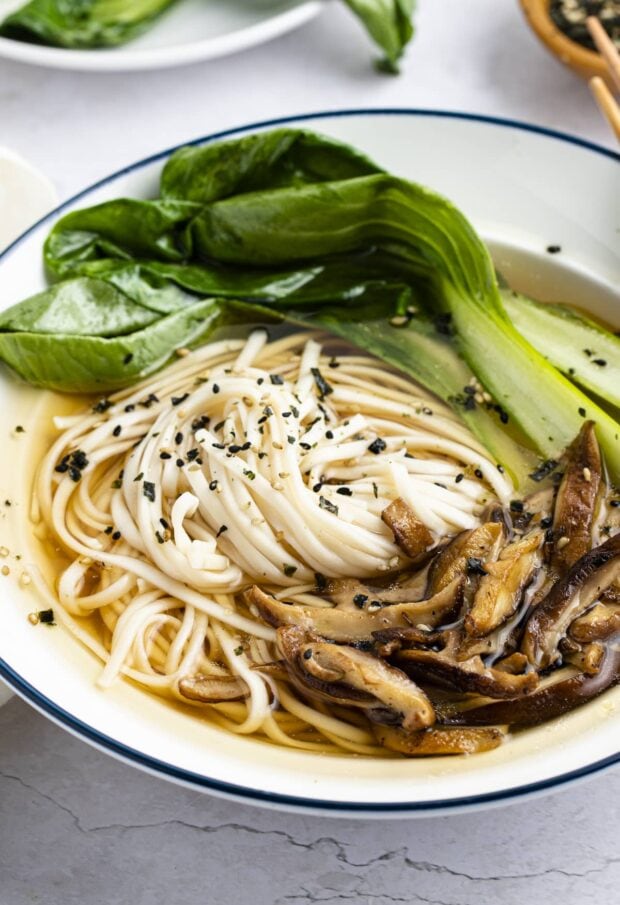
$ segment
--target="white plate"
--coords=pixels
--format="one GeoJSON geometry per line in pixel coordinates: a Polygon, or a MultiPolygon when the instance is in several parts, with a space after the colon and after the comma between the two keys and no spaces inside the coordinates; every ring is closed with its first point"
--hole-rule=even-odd
{"type": "MultiPolygon", "coordinates": [[[[117,48],[89,50],[74,50],[42,46],[0,37],[0,56],[25,63],[61,69],[107,72],[167,68],[222,57],[265,42],[302,25],[318,14],[323,5],[322,0],[231,0],[185,0],[165,14],[145,33],[130,43],[117,48]]],[[[0,20],[11,11],[24,4],[18,0],[0,0],[0,20]]]]}
{"type": "MultiPolygon", "coordinates": [[[[162,701],[122,681],[104,693],[94,687],[99,664],[61,629],[33,628],[25,617],[37,604],[31,593],[19,587],[18,580],[33,544],[27,514],[30,469],[39,452],[34,441],[44,422],[39,417],[44,394],[31,389],[19,390],[6,374],[0,374],[0,423],[4,461],[0,463],[0,542],[11,549],[11,577],[1,578],[0,672],[23,697],[64,727],[106,751],[152,772],[201,789],[270,805],[342,815],[428,814],[497,803],[556,787],[609,766],[618,759],[620,688],[553,722],[518,735],[496,750],[469,758],[390,760],[313,755],[227,734],[175,710],[162,701]],[[21,422],[28,432],[11,436],[11,426],[21,422]],[[12,507],[2,507],[5,497],[15,501],[12,507]]],[[[498,263],[516,286],[543,298],[564,298],[620,325],[616,221],[619,171],[617,155],[579,140],[516,123],[427,111],[356,111],[289,120],[354,144],[394,172],[427,184],[452,197],[491,244],[498,263]],[[561,244],[562,254],[546,254],[548,244],[561,244]]],[[[59,213],[123,195],[149,197],[155,190],[165,153],[141,163],[94,186],[33,228],[0,259],[0,304],[8,305],[44,287],[41,259],[42,241],[59,213]]],[[[227,133],[238,135],[271,123],[227,133]]]]}

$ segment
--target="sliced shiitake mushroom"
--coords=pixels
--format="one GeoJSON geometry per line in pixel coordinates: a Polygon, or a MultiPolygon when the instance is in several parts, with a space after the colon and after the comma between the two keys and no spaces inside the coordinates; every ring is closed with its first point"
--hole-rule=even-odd
{"type": "Polygon", "coordinates": [[[446,622],[458,612],[462,604],[462,582],[458,578],[437,595],[422,601],[382,606],[381,602],[370,600],[361,607],[353,610],[343,608],[309,607],[286,603],[276,599],[255,585],[246,595],[248,603],[255,605],[263,619],[273,626],[295,625],[328,639],[344,643],[352,643],[371,639],[373,631],[383,628],[421,624],[433,627],[446,622]]]}
{"type": "Polygon", "coordinates": [[[415,562],[419,562],[425,559],[428,555],[429,550],[433,547],[434,541],[432,534],[423,522],[419,520],[410,506],[401,498],[397,498],[384,509],[381,515],[383,521],[393,532],[395,542],[407,556],[415,562]]]}
{"type": "Polygon", "coordinates": [[[408,756],[439,756],[480,753],[499,747],[505,735],[499,728],[493,727],[476,728],[462,727],[428,729],[413,733],[385,726],[375,726],[373,730],[378,742],[384,747],[408,756]]]}
{"type": "Polygon", "coordinates": [[[196,675],[180,679],[178,685],[180,694],[187,699],[204,703],[214,703],[244,699],[249,693],[248,686],[241,678],[230,676],[196,675]]]}
{"type": "Polygon", "coordinates": [[[615,634],[620,632],[620,605],[598,603],[586,613],[573,621],[569,629],[569,636],[579,642],[589,642],[608,639],[615,634]]]}
{"type": "Polygon", "coordinates": [[[580,559],[587,553],[591,546],[593,527],[601,485],[602,471],[601,457],[593,421],[586,421],[567,452],[567,459],[565,471],[557,493],[552,530],[553,539],[550,560],[551,568],[561,577],[580,559]]]}
{"type": "Polygon", "coordinates": [[[483,576],[474,597],[472,606],[464,621],[465,630],[471,636],[479,638],[485,636],[502,624],[515,612],[521,601],[525,589],[535,576],[542,560],[541,549],[544,537],[542,530],[534,529],[523,537],[517,539],[505,546],[496,562],[485,563],[484,568],[487,574],[483,576]]]}
{"type": "Polygon", "coordinates": [[[401,727],[410,731],[421,729],[432,725],[435,719],[433,706],[424,692],[402,672],[370,653],[316,639],[297,625],[278,629],[277,642],[279,650],[286,663],[291,682],[306,695],[328,703],[350,706],[361,709],[373,721],[401,727]]]}
{"type": "Polygon", "coordinates": [[[605,647],[603,643],[599,642],[593,642],[583,645],[579,644],[571,639],[564,639],[570,643],[568,649],[561,646],[562,654],[564,663],[577,667],[580,671],[590,675],[595,675],[599,671],[604,660],[605,652],[605,647]]]}
{"type": "Polygon", "coordinates": [[[593,675],[575,671],[572,667],[558,670],[545,679],[541,687],[531,694],[515,700],[490,702],[474,707],[459,709],[453,706],[438,711],[438,719],[444,724],[479,726],[505,724],[516,726],[532,726],[557,717],[596,697],[620,681],[620,650],[607,648],[598,672],[593,675]]]}
{"type": "Polygon", "coordinates": [[[558,647],[573,621],[584,613],[620,575],[620,533],[587,553],[571,568],[566,576],[558,581],[533,611],[526,625],[521,648],[535,667],[543,669],[551,665],[560,658],[558,647]]]}
{"type": "Polygon", "coordinates": [[[441,591],[456,578],[466,575],[469,569],[469,564],[473,561],[482,564],[495,559],[499,551],[504,534],[503,524],[489,521],[477,528],[464,531],[459,534],[435,556],[429,568],[429,594],[435,594],[441,591]]]}
{"type": "Polygon", "coordinates": [[[321,592],[338,606],[351,608],[359,606],[359,601],[363,599],[370,600],[380,599],[383,605],[395,603],[414,602],[424,599],[427,585],[427,568],[414,573],[409,571],[394,575],[383,581],[375,580],[362,581],[354,578],[328,579],[321,592]]]}
{"type": "Polygon", "coordinates": [[[459,662],[448,652],[437,652],[412,648],[399,650],[389,660],[410,676],[420,682],[436,682],[454,687],[462,692],[475,692],[493,698],[514,698],[531,693],[538,685],[538,675],[533,671],[517,675],[485,665],[481,657],[475,656],[459,662]]]}

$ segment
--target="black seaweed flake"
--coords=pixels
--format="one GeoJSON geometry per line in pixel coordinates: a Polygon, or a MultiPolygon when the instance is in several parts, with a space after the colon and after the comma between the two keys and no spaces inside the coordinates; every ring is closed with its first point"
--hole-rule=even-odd
{"type": "Polygon", "coordinates": [[[434,324],[436,332],[442,335],[449,336],[454,335],[454,330],[452,324],[452,313],[446,313],[440,315],[435,319],[434,324]]]}
{"type": "Polygon", "coordinates": [[[327,585],[327,580],[325,576],[321,573],[316,572],[314,578],[315,576],[315,580],[316,586],[317,591],[322,592],[326,589],[327,585]]]}
{"type": "Polygon", "coordinates": [[[200,452],[198,448],[193,448],[188,451],[186,455],[187,461],[190,462],[197,460],[199,456],[200,452]]]}
{"type": "Polygon", "coordinates": [[[336,505],[321,495],[319,498],[319,507],[335,515],[338,515],[339,510],[337,505],[336,505]]]}
{"type": "Polygon", "coordinates": [[[183,433],[181,432],[177,432],[175,436],[175,443],[178,445],[182,443],[184,438],[183,437],[183,433]]]}
{"type": "Polygon", "coordinates": [[[106,412],[113,404],[110,400],[106,399],[102,399],[95,403],[92,407],[92,412],[102,414],[106,412]]]}
{"type": "Polygon", "coordinates": [[[163,452],[160,452],[160,459],[164,460],[168,460],[172,458],[172,457],[171,453],[165,451],[161,451],[163,452]]]}
{"type": "Polygon", "coordinates": [[[143,481],[143,495],[151,502],[155,502],[156,495],[156,491],[155,484],[149,481],[143,481]]]}
{"type": "Polygon", "coordinates": [[[115,437],[119,437],[121,433],[122,429],[122,427],[120,424],[115,426],[111,434],[115,437]]]}
{"type": "Polygon", "coordinates": [[[586,409],[582,407],[581,406],[578,410],[578,412],[580,416],[585,418],[586,416],[586,409]]]}
{"type": "Polygon", "coordinates": [[[220,391],[220,386],[217,384],[213,384],[212,390],[214,394],[218,394],[220,391]]]}
{"type": "Polygon", "coordinates": [[[386,449],[386,443],[381,437],[377,437],[367,448],[369,452],[377,455],[386,449]]]}
{"type": "Polygon", "coordinates": [[[467,560],[467,569],[470,574],[487,575],[487,571],[484,569],[483,564],[481,559],[476,557],[468,557],[467,560]]]}
{"type": "Polygon", "coordinates": [[[368,600],[368,595],[363,594],[359,593],[353,597],[353,603],[359,608],[363,608],[368,600]]]}
{"type": "Polygon", "coordinates": [[[247,469],[243,469],[243,473],[248,479],[252,481],[256,479],[256,475],[254,471],[247,469]]]}
{"type": "Polygon", "coordinates": [[[455,483],[460,483],[464,478],[464,473],[460,473],[456,475],[455,479],[455,483]]]}
{"type": "Polygon", "coordinates": [[[216,539],[220,537],[223,533],[225,533],[228,529],[227,525],[221,525],[216,535],[216,539]]]}
{"type": "Polygon", "coordinates": [[[350,488],[346,487],[339,487],[336,491],[337,494],[345,496],[352,496],[352,491],[350,488]]]}
{"type": "Polygon", "coordinates": [[[536,482],[540,482],[550,475],[558,466],[559,462],[553,459],[549,459],[541,463],[541,464],[536,470],[528,475],[536,482]]]}
{"type": "Polygon", "coordinates": [[[295,573],[296,572],[298,567],[297,567],[293,565],[285,564],[283,567],[284,574],[288,577],[292,577],[295,573]]]}
{"type": "Polygon", "coordinates": [[[277,374],[271,374],[270,377],[270,381],[272,385],[283,385],[284,383],[284,379],[281,375],[277,374]]]}
{"type": "Polygon", "coordinates": [[[141,406],[148,409],[155,403],[159,403],[159,398],[153,393],[152,393],[142,401],[138,404],[141,406]]]}
{"type": "Polygon", "coordinates": [[[53,609],[44,610],[38,611],[37,615],[39,623],[49,625],[56,625],[54,617],[54,613],[53,609]]]}
{"type": "Polygon", "coordinates": [[[184,402],[185,400],[189,398],[190,393],[186,393],[180,396],[171,396],[171,402],[172,406],[177,406],[184,402]]]}
{"type": "Polygon", "coordinates": [[[322,401],[327,396],[333,392],[333,388],[325,379],[322,375],[319,368],[311,368],[311,372],[312,374],[319,393],[319,397],[322,401]]]}
{"type": "Polygon", "coordinates": [[[295,438],[294,436],[288,435],[287,438],[287,442],[291,445],[293,445],[295,442],[295,438]]]}
{"type": "Polygon", "coordinates": [[[162,535],[159,530],[155,530],[155,535],[156,539],[159,544],[163,545],[165,541],[163,536],[162,535]]]}
{"type": "MultiPolygon", "coordinates": [[[[192,422],[191,426],[193,433],[201,429],[205,429],[209,424],[210,420],[209,416],[205,415],[201,415],[192,422]]],[[[216,431],[222,427],[225,422],[221,422],[219,428],[217,425],[215,428],[216,431]]]]}
{"type": "Polygon", "coordinates": [[[374,482],[372,482],[373,492],[374,498],[377,499],[378,497],[378,485],[374,482]]]}
{"type": "Polygon", "coordinates": [[[561,246],[557,244],[549,244],[546,249],[547,253],[552,254],[557,254],[561,252],[561,246]]]}

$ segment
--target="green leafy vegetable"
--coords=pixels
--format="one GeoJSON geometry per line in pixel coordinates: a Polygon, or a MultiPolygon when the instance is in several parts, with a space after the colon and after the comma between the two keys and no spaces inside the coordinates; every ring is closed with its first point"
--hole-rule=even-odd
{"type": "Polygon", "coordinates": [[[385,54],[383,65],[387,72],[398,72],[398,63],[406,46],[414,34],[412,19],[416,0],[345,0],[345,2],[365,26],[370,35],[385,54]]]}
{"type": "MultiPolygon", "coordinates": [[[[48,323],[52,329],[48,332],[37,329],[0,332],[0,357],[24,379],[37,386],[73,392],[102,392],[119,388],[148,375],[168,362],[176,349],[205,341],[213,330],[227,321],[219,303],[213,299],[190,304],[176,312],[150,321],[146,326],[112,337],[102,333],[58,332],[58,321],[48,323]]],[[[124,318],[123,329],[139,323],[136,312],[122,303],[119,318],[124,318]]],[[[94,314],[94,329],[99,323],[98,288],[94,285],[91,289],[91,310],[94,314]]],[[[84,296],[83,280],[61,284],[63,294],[71,294],[76,283],[78,295],[84,296]]],[[[85,321],[75,317],[66,327],[84,329],[85,321]]],[[[40,306],[44,303],[45,293],[36,298],[40,306]]],[[[52,288],[52,311],[55,298],[52,288]]],[[[28,319],[24,309],[24,323],[28,319]]]]}
{"type": "MultiPolygon", "coordinates": [[[[0,24],[0,35],[16,40],[74,49],[81,49],[116,46],[128,42],[149,28],[154,21],[180,0],[73,0],[31,0],[22,7],[5,18],[0,24]]],[[[370,36],[385,55],[382,66],[388,71],[396,73],[399,59],[413,34],[412,18],[416,0],[345,0],[346,4],[361,21],[370,36]]]]}
{"type": "Polygon", "coordinates": [[[83,0],[32,0],[24,6],[4,19],[0,26],[0,35],[17,40],[76,49],[121,45],[136,37],[150,26],[153,21],[179,0],[83,0]]]}
{"type": "MultiPolygon", "coordinates": [[[[7,312],[0,321],[0,355],[33,382],[69,381],[60,371],[53,373],[44,343],[36,356],[30,353],[28,374],[18,349],[61,329],[63,301],[74,292],[86,293],[86,300],[67,307],[71,333],[61,341],[79,346],[88,332],[90,342],[140,344],[139,333],[158,336],[152,350],[145,346],[139,372],[146,373],[164,362],[165,331],[159,332],[160,318],[179,318],[184,310],[199,311],[196,296],[217,298],[218,311],[227,313],[241,298],[254,321],[266,312],[324,325],[404,370],[453,404],[488,449],[518,477],[527,466],[522,442],[544,458],[557,458],[578,432],[585,417],[594,420],[613,480],[620,479],[619,423],[570,382],[516,330],[506,312],[488,251],[464,216],[446,200],[430,190],[387,174],[362,155],[335,142],[298,130],[275,130],[242,139],[178,151],[164,168],[160,198],[153,201],[121,199],[67,215],[55,225],[45,245],[46,266],[58,277],[75,281],[7,312]],[[102,283],[119,295],[115,331],[106,338],[99,300],[102,283]],[[489,395],[474,407],[462,397],[473,372],[489,395]],[[394,314],[401,316],[413,302],[423,312],[400,331],[388,325],[394,314]]],[[[114,387],[135,377],[138,372],[119,373],[115,357],[110,373],[114,387]]],[[[103,364],[88,381],[100,387],[106,372],[103,364]]],[[[168,335],[168,355],[181,343],[168,335]]],[[[605,387],[599,381],[596,392],[604,396],[605,387]]],[[[70,389],[80,383],[74,374],[70,389]]],[[[87,369],[88,352],[81,359],[87,369]]]]}
{"type": "Polygon", "coordinates": [[[515,327],[531,344],[555,366],[574,381],[610,404],[620,408],[620,339],[594,321],[563,305],[538,303],[518,293],[506,291],[502,293],[504,306],[515,327]]]}

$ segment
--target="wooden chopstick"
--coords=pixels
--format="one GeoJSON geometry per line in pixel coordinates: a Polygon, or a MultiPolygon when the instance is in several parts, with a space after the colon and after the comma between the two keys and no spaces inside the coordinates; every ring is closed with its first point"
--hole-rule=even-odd
{"type": "MultiPolygon", "coordinates": [[[[587,27],[595,45],[606,65],[614,84],[620,91],[620,55],[598,18],[594,16],[588,16],[586,20],[587,27]]],[[[601,77],[597,76],[589,80],[590,88],[599,107],[615,134],[620,142],[620,109],[611,92],[601,77]]]]}
{"type": "Polygon", "coordinates": [[[598,18],[594,16],[588,16],[586,19],[586,25],[597,49],[603,58],[605,62],[616,87],[620,90],[620,54],[598,18]]]}
{"type": "Polygon", "coordinates": [[[620,141],[620,109],[609,89],[601,77],[597,76],[591,79],[589,84],[592,92],[599,107],[615,134],[617,139],[620,141]]]}

